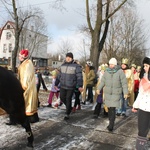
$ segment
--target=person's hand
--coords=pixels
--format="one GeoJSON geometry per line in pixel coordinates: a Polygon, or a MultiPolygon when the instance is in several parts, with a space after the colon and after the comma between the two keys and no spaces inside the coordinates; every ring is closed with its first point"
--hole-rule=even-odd
{"type": "Polygon", "coordinates": [[[81,87],[77,89],[81,92],[83,91],[83,88],[81,87]]]}
{"type": "Polygon", "coordinates": [[[96,90],[96,92],[99,96],[100,93],[100,90],[96,90]]]}
{"type": "Polygon", "coordinates": [[[58,90],[58,87],[56,86],[53,87],[55,88],[53,89],[58,90]]]}
{"type": "Polygon", "coordinates": [[[129,99],[128,98],[128,94],[125,94],[124,97],[125,100],[129,99]]]}
{"type": "Polygon", "coordinates": [[[138,109],[132,108],[132,112],[134,112],[134,113],[138,111],[136,110],[138,109]]]}

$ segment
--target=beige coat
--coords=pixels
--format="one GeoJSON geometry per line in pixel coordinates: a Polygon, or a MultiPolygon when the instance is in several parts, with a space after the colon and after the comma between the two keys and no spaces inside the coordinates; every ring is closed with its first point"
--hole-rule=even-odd
{"type": "Polygon", "coordinates": [[[26,115],[29,116],[30,116],[37,112],[38,101],[37,97],[36,80],[35,81],[34,67],[31,60],[28,59],[23,62],[22,62],[18,68],[18,77],[21,83],[22,87],[24,90],[24,95],[26,111],[26,115]]]}
{"type": "Polygon", "coordinates": [[[129,97],[129,106],[132,106],[134,102],[134,75],[132,71],[130,70],[132,69],[127,69],[126,71],[125,69],[125,74],[127,81],[128,85],[129,97]]]}

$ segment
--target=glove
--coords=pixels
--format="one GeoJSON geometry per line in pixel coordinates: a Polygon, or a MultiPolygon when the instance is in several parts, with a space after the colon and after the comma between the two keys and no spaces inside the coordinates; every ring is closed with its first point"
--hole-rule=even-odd
{"type": "Polygon", "coordinates": [[[128,94],[125,94],[124,97],[125,100],[127,100],[128,96],[128,94]]]}

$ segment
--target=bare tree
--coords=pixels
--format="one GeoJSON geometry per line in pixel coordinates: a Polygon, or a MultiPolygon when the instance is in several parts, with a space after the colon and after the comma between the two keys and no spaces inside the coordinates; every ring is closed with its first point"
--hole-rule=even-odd
{"type": "Polygon", "coordinates": [[[64,58],[65,58],[66,53],[71,52],[73,52],[73,48],[71,42],[72,41],[67,40],[69,39],[63,40],[63,38],[58,46],[58,53],[60,53],[61,57],[64,58]]]}
{"type": "Polygon", "coordinates": [[[142,23],[143,21],[138,18],[134,9],[129,7],[125,7],[120,9],[121,13],[119,14],[117,14],[111,18],[111,27],[109,30],[108,35],[106,39],[105,44],[103,51],[104,56],[107,61],[112,57],[118,58],[116,59],[120,61],[121,61],[122,58],[128,58],[129,60],[129,66],[131,63],[135,63],[140,66],[141,60],[146,51],[144,47],[146,40],[146,36],[141,30],[143,27],[142,23]]]}
{"type": "Polygon", "coordinates": [[[19,11],[23,13],[18,13],[19,8],[17,8],[16,4],[16,0],[11,0],[9,1],[5,0],[1,0],[1,1],[4,5],[8,11],[8,12],[14,21],[15,23],[15,46],[13,51],[12,52],[12,70],[15,71],[16,63],[16,59],[19,47],[20,37],[20,35],[24,26],[25,22],[29,19],[33,17],[38,17],[38,14],[39,16],[41,12],[38,10],[33,11],[31,10],[26,11],[25,9],[25,11],[21,10],[23,11],[19,11]]]}
{"type": "Polygon", "coordinates": [[[86,0],[86,8],[87,20],[90,36],[91,34],[91,43],[90,54],[90,58],[93,62],[95,67],[97,68],[98,67],[98,63],[101,51],[102,51],[104,45],[108,30],[109,26],[109,18],[113,16],[126,2],[128,0],[123,0],[120,2],[121,1],[109,0],[104,1],[102,0],[97,0],[96,4],[96,8],[94,7],[96,10],[96,14],[95,23],[93,22],[92,21],[90,13],[89,0],[86,0]],[[110,8],[112,2],[116,1],[116,8],[110,12],[109,8],[110,8]]]}
{"type": "Polygon", "coordinates": [[[89,45],[87,43],[86,45],[84,38],[81,45],[80,44],[78,50],[78,54],[79,54],[81,58],[80,57],[80,62],[84,62],[85,64],[86,60],[88,60],[90,55],[89,54],[89,47],[88,49],[89,45]]]}
{"type": "MultiPolygon", "coordinates": [[[[47,25],[44,23],[46,22],[43,15],[43,11],[38,8],[32,8],[33,11],[37,11],[36,10],[39,12],[38,16],[37,16],[30,18],[25,22],[24,27],[22,30],[20,37],[20,47],[22,48],[26,48],[27,46],[30,50],[30,55],[31,57],[33,52],[35,53],[33,54],[37,54],[40,52],[38,51],[44,48],[42,47],[44,44],[45,49],[47,46],[48,34],[47,36],[45,35],[49,32],[47,32],[47,25]]],[[[23,14],[21,15],[23,15],[22,17],[25,15],[23,14]]]]}

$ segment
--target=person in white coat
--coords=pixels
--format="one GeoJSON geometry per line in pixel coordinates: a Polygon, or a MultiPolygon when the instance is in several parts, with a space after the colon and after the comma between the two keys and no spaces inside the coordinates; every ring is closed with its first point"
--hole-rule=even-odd
{"type": "Polygon", "coordinates": [[[135,112],[139,111],[138,112],[138,136],[136,140],[136,150],[148,150],[147,136],[149,131],[150,125],[150,57],[145,57],[143,61],[143,66],[140,73],[140,79],[139,92],[137,97],[133,105],[132,111],[135,112]]]}

